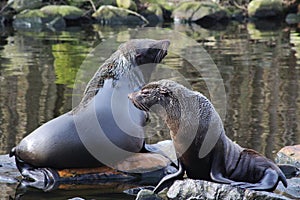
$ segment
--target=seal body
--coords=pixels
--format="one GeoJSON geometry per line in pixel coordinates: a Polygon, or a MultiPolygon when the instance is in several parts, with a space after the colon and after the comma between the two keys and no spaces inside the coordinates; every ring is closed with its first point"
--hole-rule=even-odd
{"type": "Polygon", "coordinates": [[[96,167],[108,164],[101,161],[102,157],[98,157],[94,155],[95,152],[101,155],[107,155],[103,159],[109,159],[111,148],[112,146],[121,151],[130,152],[140,152],[143,147],[144,142],[143,131],[142,127],[146,120],[146,113],[135,108],[127,98],[128,93],[132,92],[147,82],[148,75],[138,66],[145,65],[149,68],[153,67],[163,59],[167,53],[167,49],[170,41],[164,40],[138,39],[136,40],[131,40],[121,45],[117,51],[102,65],[88,84],[81,102],[78,106],[71,111],[56,118],[42,125],[23,139],[10,153],[16,157],[18,168],[22,173],[26,167],[37,168],[48,167],[57,169],[70,168],[96,167]]]}
{"type": "MultiPolygon", "coordinates": [[[[161,114],[169,128],[170,132],[182,169],[186,171],[187,176],[194,179],[202,179],[256,190],[262,190],[271,191],[275,189],[279,181],[282,181],[285,186],[287,186],[286,177],[275,163],[253,150],[240,147],[238,144],[234,143],[226,136],[221,119],[211,103],[205,96],[198,92],[192,91],[173,81],[167,80],[161,80],[161,81],[149,83],[143,87],[140,91],[130,94],[129,97],[136,107],[146,111],[153,110],[161,114]],[[161,108],[163,111],[156,108],[161,108]]],[[[154,191],[158,192],[161,188],[162,183],[175,178],[170,174],[168,178],[164,178],[154,191]]],[[[182,172],[175,175],[182,176],[182,172]]]]}

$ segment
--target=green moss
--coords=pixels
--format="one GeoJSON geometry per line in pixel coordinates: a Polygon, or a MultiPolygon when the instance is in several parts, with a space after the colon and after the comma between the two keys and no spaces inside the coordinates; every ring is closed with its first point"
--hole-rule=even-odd
{"type": "Polygon", "coordinates": [[[38,9],[33,9],[35,10],[25,10],[20,13],[16,15],[16,19],[27,18],[35,18],[37,17],[42,18],[47,16],[42,12],[42,11],[38,9]]]}
{"type": "Polygon", "coordinates": [[[146,9],[149,11],[153,13],[158,16],[161,16],[162,18],[163,12],[160,6],[156,4],[150,4],[148,8],[146,9]]]}
{"type": "Polygon", "coordinates": [[[57,15],[61,16],[65,18],[69,18],[74,19],[78,18],[83,15],[84,12],[80,9],[76,7],[72,6],[64,5],[51,5],[41,8],[41,10],[42,12],[49,15],[57,15]]]}
{"type": "Polygon", "coordinates": [[[117,6],[121,8],[129,9],[135,11],[137,11],[137,6],[133,0],[116,0],[117,6]]]}
{"type": "Polygon", "coordinates": [[[225,10],[218,5],[218,4],[211,1],[203,1],[201,2],[182,2],[173,12],[173,17],[179,20],[186,21],[195,21],[200,19],[206,16],[211,15],[218,12],[223,11],[225,10]]]}

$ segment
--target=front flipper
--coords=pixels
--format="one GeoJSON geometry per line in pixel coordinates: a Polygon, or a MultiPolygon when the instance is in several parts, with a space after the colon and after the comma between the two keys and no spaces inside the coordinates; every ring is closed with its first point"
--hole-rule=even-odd
{"type": "Polygon", "coordinates": [[[157,194],[158,193],[164,189],[165,188],[169,186],[177,179],[182,179],[184,172],[183,167],[180,161],[178,161],[178,166],[179,168],[177,172],[173,174],[170,174],[162,178],[162,179],[158,184],[153,191],[153,193],[157,194]]]}
{"type": "Polygon", "coordinates": [[[219,153],[215,154],[213,159],[210,174],[210,176],[212,180],[218,183],[229,184],[235,182],[227,178],[223,175],[225,170],[225,169],[221,167],[224,165],[221,161],[223,161],[219,153]]]}

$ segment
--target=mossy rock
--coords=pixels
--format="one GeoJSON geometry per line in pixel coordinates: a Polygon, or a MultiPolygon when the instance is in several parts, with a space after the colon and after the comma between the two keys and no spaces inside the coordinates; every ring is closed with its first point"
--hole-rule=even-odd
{"type": "Polygon", "coordinates": [[[119,8],[121,8],[128,9],[133,11],[137,11],[137,7],[136,3],[132,0],[116,0],[116,3],[119,8]]]}
{"type": "Polygon", "coordinates": [[[35,9],[33,10],[25,10],[15,16],[15,19],[28,18],[43,18],[48,16],[39,9],[35,9]]]}
{"type": "Polygon", "coordinates": [[[186,22],[196,22],[206,17],[214,18],[216,20],[214,21],[219,21],[223,18],[228,18],[226,11],[218,4],[214,2],[210,1],[202,1],[200,2],[184,2],[182,3],[173,11],[172,16],[175,21],[186,22]],[[219,14],[222,13],[222,15],[219,14]]]}
{"type": "Polygon", "coordinates": [[[54,28],[63,28],[67,25],[66,24],[63,18],[59,16],[49,15],[46,14],[39,9],[36,9],[32,10],[25,10],[18,14],[14,17],[13,26],[17,29],[24,29],[28,28],[33,29],[54,28]]]}
{"type": "Polygon", "coordinates": [[[283,11],[282,0],[252,0],[248,5],[248,13],[249,17],[256,18],[265,18],[280,17],[283,15],[283,11]]]}
{"type": "Polygon", "coordinates": [[[148,8],[140,13],[151,23],[149,24],[156,24],[160,22],[163,22],[164,20],[163,14],[163,10],[160,5],[156,4],[151,4],[147,7],[148,8]]]}
{"type": "Polygon", "coordinates": [[[43,0],[14,0],[12,5],[11,6],[12,8],[18,12],[20,12],[24,10],[30,9],[31,10],[39,8],[43,5],[43,0]]]}
{"type": "Polygon", "coordinates": [[[154,5],[155,4],[160,6],[161,8],[172,12],[176,7],[176,4],[174,2],[165,0],[138,0],[141,2],[139,3],[146,4],[154,5]]]}
{"type": "Polygon", "coordinates": [[[42,12],[48,15],[51,15],[60,16],[66,19],[74,20],[80,18],[84,13],[85,12],[78,8],[73,6],[63,5],[51,5],[41,8],[41,10],[42,12]]]}
{"type": "Polygon", "coordinates": [[[132,25],[137,25],[148,24],[148,21],[141,15],[133,11],[127,9],[115,7],[113,6],[108,5],[106,6],[100,6],[98,10],[92,15],[96,20],[102,24],[117,25],[125,24],[132,25]]]}

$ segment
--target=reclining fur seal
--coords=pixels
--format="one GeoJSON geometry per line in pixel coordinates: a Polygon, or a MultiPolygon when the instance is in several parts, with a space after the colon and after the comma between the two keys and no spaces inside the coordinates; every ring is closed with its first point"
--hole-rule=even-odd
{"type": "Polygon", "coordinates": [[[173,141],[179,161],[179,171],[175,174],[164,177],[153,192],[158,192],[163,188],[165,184],[183,175],[184,169],[189,178],[198,179],[202,179],[215,182],[229,184],[243,188],[247,188],[257,190],[273,191],[280,180],[287,188],[286,177],[275,163],[253,150],[244,148],[233,142],[226,136],[221,119],[212,104],[205,96],[198,92],[192,91],[181,85],[171,80],[161,80],[156,82],[152,82],[146,85],[139,91],[129,94],[129,98],[134,104],[138,108],[145,111],[153,110],[161,114],[163,118],[170,130],[171,137],[173,141]],[[205,137],[208,135],[216,140],[205,144],[205,137]],[[203,145],[207,146],[207,148],[200,152],[203,145]],[[211,149],[207,145],[212,145],[211,149]]]}
{"type": "MultiPolygon", "coordinates": [[[[97,167],[106,165],[93,156],[82,142],[79,134],[78,127],[84,127],[82,134],[96,134],[100,123],[103,134],[113,144],[119,148],[129,152],[139,152],[144,150],[144,144],[143,129],[132,128],[131,124],[135,123],[142,127],[147,118],[145,112],[135,108],[127,98],[127,94],[131,92],[145,84],[149,75],[138,69],[139,66],[146,65],[151,68],[161,61],[166,55],[170,42],[167,40],[135,39],[127,42],[119,46],[118,50],[112,54],[98,70],[87,86],[84,95],[80,104],[72,110],[44,124],[22,139],[20,143],[12,149],[10,155],[15,156],[17,165],[23,176],[30,176],[29,168],[45,168],[45,170],[49,168],[55,169],[97,167]],[[128,110],[117,110],[112,111],[111,99],[113,95],[119,96],[118,102],[122,105],[128,106],[128,110]],[[117,120],[127,124],[127,133],[117,125],[117,120]],[[96,124],[89,119],[96,118],[96,124]]],[[[97,144],[97,149],[104,154],[109,154],[110,150],[106,148],[105,140],[97,144]]]]}

